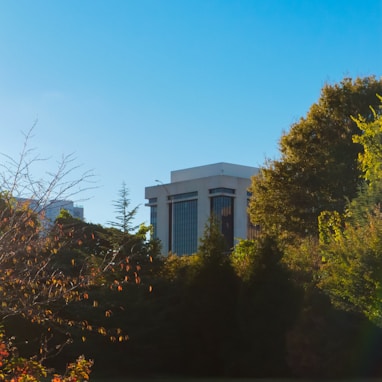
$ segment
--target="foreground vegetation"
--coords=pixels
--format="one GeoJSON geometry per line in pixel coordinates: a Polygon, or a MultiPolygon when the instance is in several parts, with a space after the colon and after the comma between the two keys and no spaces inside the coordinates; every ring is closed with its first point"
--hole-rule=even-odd
{"type": "MultiPolygon", "coordinates": [[[[26,206],[16,208],[11,193],[3,192],[0,245],[4,254],[0,258],[2,304],[0,310],[5,331],[4,344],[12,337],[13,357],[24,356],[24,364],[29,360],[64,373],[65,367],[82,353],[94,361],[93,374],[95,378],[170,376],[206,377],[313,378],[382,377],[382,286],[382,222],[380,206],[382,195],[382,122],[378,94],[382,94],[382,81],[371,77],[357,80],[344,79],[340,84],[325,86],[316,105],[280,139],[281,159],[267,162],[252,182],[249,212],[252,223],[262,228],[255,240],[241,241],[230,255],[225,254],[225,244],[216,221],[209,221],[197,254],[184,257],[173,255],[164,258],[159,255],[159,243],[148,238],[149,227],[132,227],[135,210],[130,211],[125,184],[116,203],[117,217],[111,228],[81,222],[63,211],[47,235],[35,211],[26,206]]],[[[0,363],[4,379],[11,380],[16,370],[0,363]]],[[[86,374],[71,380],[87,380],[90,369],[86,374]]],[[[56,381],[71,376],[66,374],[56,381]]]]}

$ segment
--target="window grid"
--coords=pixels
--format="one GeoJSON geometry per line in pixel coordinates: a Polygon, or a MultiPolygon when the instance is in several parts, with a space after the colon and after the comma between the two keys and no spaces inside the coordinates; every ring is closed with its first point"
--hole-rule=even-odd
{"type": "Polygon", "coordinates": [[[172,224],[173,229],[172,242],[172,252],[179,255],[192,254],[197,251],[197,201],[195,198],[194,200],[190,200],[173,203],[172,224]]]}

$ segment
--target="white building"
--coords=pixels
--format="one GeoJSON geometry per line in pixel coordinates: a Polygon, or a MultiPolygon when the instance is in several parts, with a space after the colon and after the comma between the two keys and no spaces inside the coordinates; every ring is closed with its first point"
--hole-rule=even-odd
{"type": "Polygon", "coordinates": [[[211,214],[219,219],[221,226],[221,230],[226,240],[227,248],[232,248],[237,240],[252,237],[256,228],[249,223],[247,209],[249,196],[248,189],[251,183],[251,177],[259,172],[258,168],[226,163],[217,163],[209,165],[174,171],[171,172],[171,183],[165,184],[158,181],[158,185],[145,188],[145,197],[148,201],[147,205],[151,210],[151,221],[154,231],[154,236],[161,241],[163,254],[173,253],[179,255],[196,253],[207,222],[211,214]]]}

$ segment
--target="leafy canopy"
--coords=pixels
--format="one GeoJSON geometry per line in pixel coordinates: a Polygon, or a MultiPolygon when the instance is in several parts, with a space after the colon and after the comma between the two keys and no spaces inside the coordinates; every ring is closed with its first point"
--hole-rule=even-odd
{"type": "Polygon", "coordinates": [[[320,277],[320,287],[328,293],[332,300],[337,306],[360,313],[379,326],[382,326],[382,286],[381,282],[382,272],[382,216],[380,204],[382,197],[382,173],[381,169],[382,137],[382,116],[373,111],[374,120],[367,122],[363,116],[355,120],[363,135],[354,136],[354,141],[361,144],[364,150],[359,154],[360,167],[363,173],[364,183],[357,196],[348,206],[345,214],[325,212],[320,217],[320,247],[324,262],[321,268],[320,277]]]}
{"type": "Polygon", "coordinates": [[[338,84],[324,86],[318,102],[312,105],[306,116],[291,126],[290,131],[282,136],[279,144],[281,156],[279,160],[269,160],[253,180],[251,187],[252,196],[249,208],[251,220],[254,224],[260,224],[263,232],[286,237],[316,235],[318,231],[317,218],[322,211],[344,211],[347,201],[353,199],[357,194],[360,183],[361,170],[358,165],[358,157],[362,150],[362,142],[352,138],[361,134],[360,125],[350,117],[355,116],[362,116],[362,122],[367,123],[373,120],[374,114],[370,108],[370,104],[376,111],[378,100],[375,93],[382,93],[382,79],[367,77],[354,80],[346,78],[338,84]]]}

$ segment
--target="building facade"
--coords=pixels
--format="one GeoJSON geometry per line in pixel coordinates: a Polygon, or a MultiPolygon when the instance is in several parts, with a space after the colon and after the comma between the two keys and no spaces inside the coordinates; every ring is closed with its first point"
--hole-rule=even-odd
{"type": "Polygon", "coordinates": [[[48,203],[45,210],[45,215],[48,220],[54,222],[54,221],[60,213],[61,210],[66,210],[75,218],[79,219],[84,220],[84,207],[74,205],[74,202],[69,200],[55,200],[48,203]]]}
{"type": "Polygon", "coordinates": [[[214,216],[218,221],[228,249],[232,248],[237,240],[252,237],[256,229],[250,224],[247,211],[249,197],[248,190],[251,183],[251,176],[258,174],[258,168],[221,162],[214,164],[175,171],[171,171],[171,182],[166,184],[159,182],[157,185],[145,188],[145,198],[149,201],[146,205],[150,207],[150,221],[153,227],[154,237],[161,241],[163,254],[173,253],[179,255],[193,254],[197,251],[200,239],[203,235],[206,224],[210,216],[214,216]]]}
{"type": "Polygon", "coordinates": [[[79,219],[84,220],[84,208],[79,206],[75,206],[73,201],[67,200],[55,200],[49,201],[42,205],[39,201],[34,199],[20,198],[16,198],[16,201],[20,204],[27,204],[34,211],[39,214],[43,215],[44,222],[48,225],[52,224],[60,213],[62,209],[66,210],[74,217],[79,219]]]}

